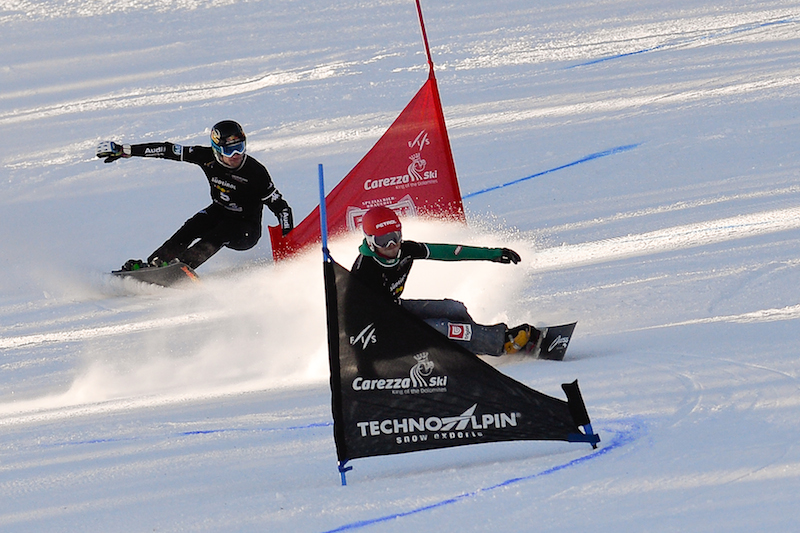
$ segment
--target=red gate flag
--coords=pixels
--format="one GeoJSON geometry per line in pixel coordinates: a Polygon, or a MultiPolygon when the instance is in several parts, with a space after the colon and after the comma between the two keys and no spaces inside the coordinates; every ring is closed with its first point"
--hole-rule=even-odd
{"type": "MultiPolygon", "coordinates": [[[[447,133],[436,81],[432,69],[427,81],[380,139],[362,159],[326,197],[329,233],[334,235],[359,229],[362,215],[371,207],[387,206],[397,211],[400,216],[425,216],[465,222],[463,207],[450,145],[447,133]]],[[[274,260],[286,258],[308,246],[321,241],[319,207],[317,207],[284,238],[278,226],[269,227],[274,260]]]]}

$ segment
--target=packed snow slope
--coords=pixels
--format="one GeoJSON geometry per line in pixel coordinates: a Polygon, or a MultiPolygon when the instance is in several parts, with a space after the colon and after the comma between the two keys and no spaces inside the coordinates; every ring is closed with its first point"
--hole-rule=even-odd
{"type": "MultiPolygon", "coordinates": [[[[521,265],[418,263],[406,295],[464,300],[478,321],[545,324],[580,321],[565,362],[503,358],[492,361],[501,371],[544,393],[563,398],[559,385],[578,378],[602,446],[529,442],[492,444],[353,461],[347,487],[340,486],[331,427],[320,252],[316,249],[291,262],[272,264],[268,238],[248,252],[223,251],[198,270],[204,282],[188,290],[159,289],[113,279],[107,274],[128,259],[145,257],[208,200],[207,184],[197,167],[168,161],[134,159],[105,164],[93,155],[98,140],[207,144],[210,125],[228,117],[245,125],[251,154],[266,164],[299,221],[317,205],[317,164],[323,163],[329,190],[358,162],[426,80],[427,68],[413,0],[229,0],[3,0],[0,4],[0,423],[0,531],[21,531],[453,531],[738,532],[795,530],[800,514],[800,349],[800,183],[800,3],[782,0],[660,1],[424,0],[423,7],[469,226],[407,221],[405,235],[412,239],[513,247],[524,257],[521,265]]],[[[356,256],[357,235],[332,244],[333,257],[348,268],[356,256]]]]}

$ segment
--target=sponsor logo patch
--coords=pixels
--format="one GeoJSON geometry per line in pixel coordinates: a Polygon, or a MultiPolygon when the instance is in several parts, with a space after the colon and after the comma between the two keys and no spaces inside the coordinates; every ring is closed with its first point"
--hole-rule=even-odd
{"type": "MultiPolygon", "coordinates": [[[[434,375],[435,363],[430,358],[429,352],[425,351],[413,355],[415,363],[409,370],[407,376],[396,377],[367,378],[360,376],[355,377],[351,383],[352,390],[360,392],[375,391],[389,391],[393,394],[402,395],[409,395],[439,393],[447,392],[448,375],[434,375]]],[[[378,342],[377,328],[371,322],[356,335],[350,336],[349,341],[351,346],[356,346],[363,350],[378,342]]]]}
{"type": "Polygon", "coordinates": [[[426,441],[430,439],[437,440],[463,440],[478,439],[484,436],[484,431],[491,430],[503,430],[518,426],[519,413],[487,413],[476,415],[477,403],[458,415],[452,416],[438,416],[395,418],[356,422],[358,432],[362,438],[389,436],[394,436],[395,443],[399,445],[426,441]]]}
{"type": "Polygon", "coordinates": [[[448,323],[448,332],[447,337],[454,340],[470,341],[472,337],[472,328],[470,324],[448,323]]]}
{"type": "Polygon", "coordinates": [[[374,323],[371,323],[365,327],[358,335],[350,337],[350,344],[354,346],[360,343],[362,349],[366,349],[368,345],[377,342],[376,332],[376,328],[374,327],[374,323]]]}
{"type": "Polygon", "coordinates": [[[158,146],[160,147],[150,147],[146,148],[144,154],[146,157],[149,156],[156,156],[162,154],[166,152],[166,147],[162,146],[158,146]]]}
{"type": "Polygon", "coordinates": [[[571,337],[564,337],[560,335],[548,346],[547,351],[552,351],[558,348],[565,348],[569,343],[571,337]]]}

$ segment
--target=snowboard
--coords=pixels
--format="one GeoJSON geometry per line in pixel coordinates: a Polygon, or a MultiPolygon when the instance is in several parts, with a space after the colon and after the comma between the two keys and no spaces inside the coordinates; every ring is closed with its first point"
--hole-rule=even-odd
{"type": "Polygon", "coordinates": [[[171,287],[189,282],[198,282],[199,278],[193,269],[189,266],[183,263],[178,262],[162,267],[147,267],[134,270],[122,270],[112,271],[112,274],[124,278],[131,278],[143,282],[157,285],[165,287],[171,287]]]}
{"type": "Polygon", "coordinates": [[[577,322],[549,327],[541,345],[541,350],[537,357],[540,359],[562,361],[565,355],[574,330],[576,326],[577,322]]]}

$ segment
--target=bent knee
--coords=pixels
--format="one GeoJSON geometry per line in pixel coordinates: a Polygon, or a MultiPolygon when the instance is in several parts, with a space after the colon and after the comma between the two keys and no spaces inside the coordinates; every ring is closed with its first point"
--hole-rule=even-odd
{"type": "Polygon", "coordinates": [[[235,240],[230,242],[225,245],[226,247],[237,251],[241,251],[248,250],[252,248],[257,244],[259,240],[261,235],[257,233],[246,232],[241,238],[235,240]]]}

